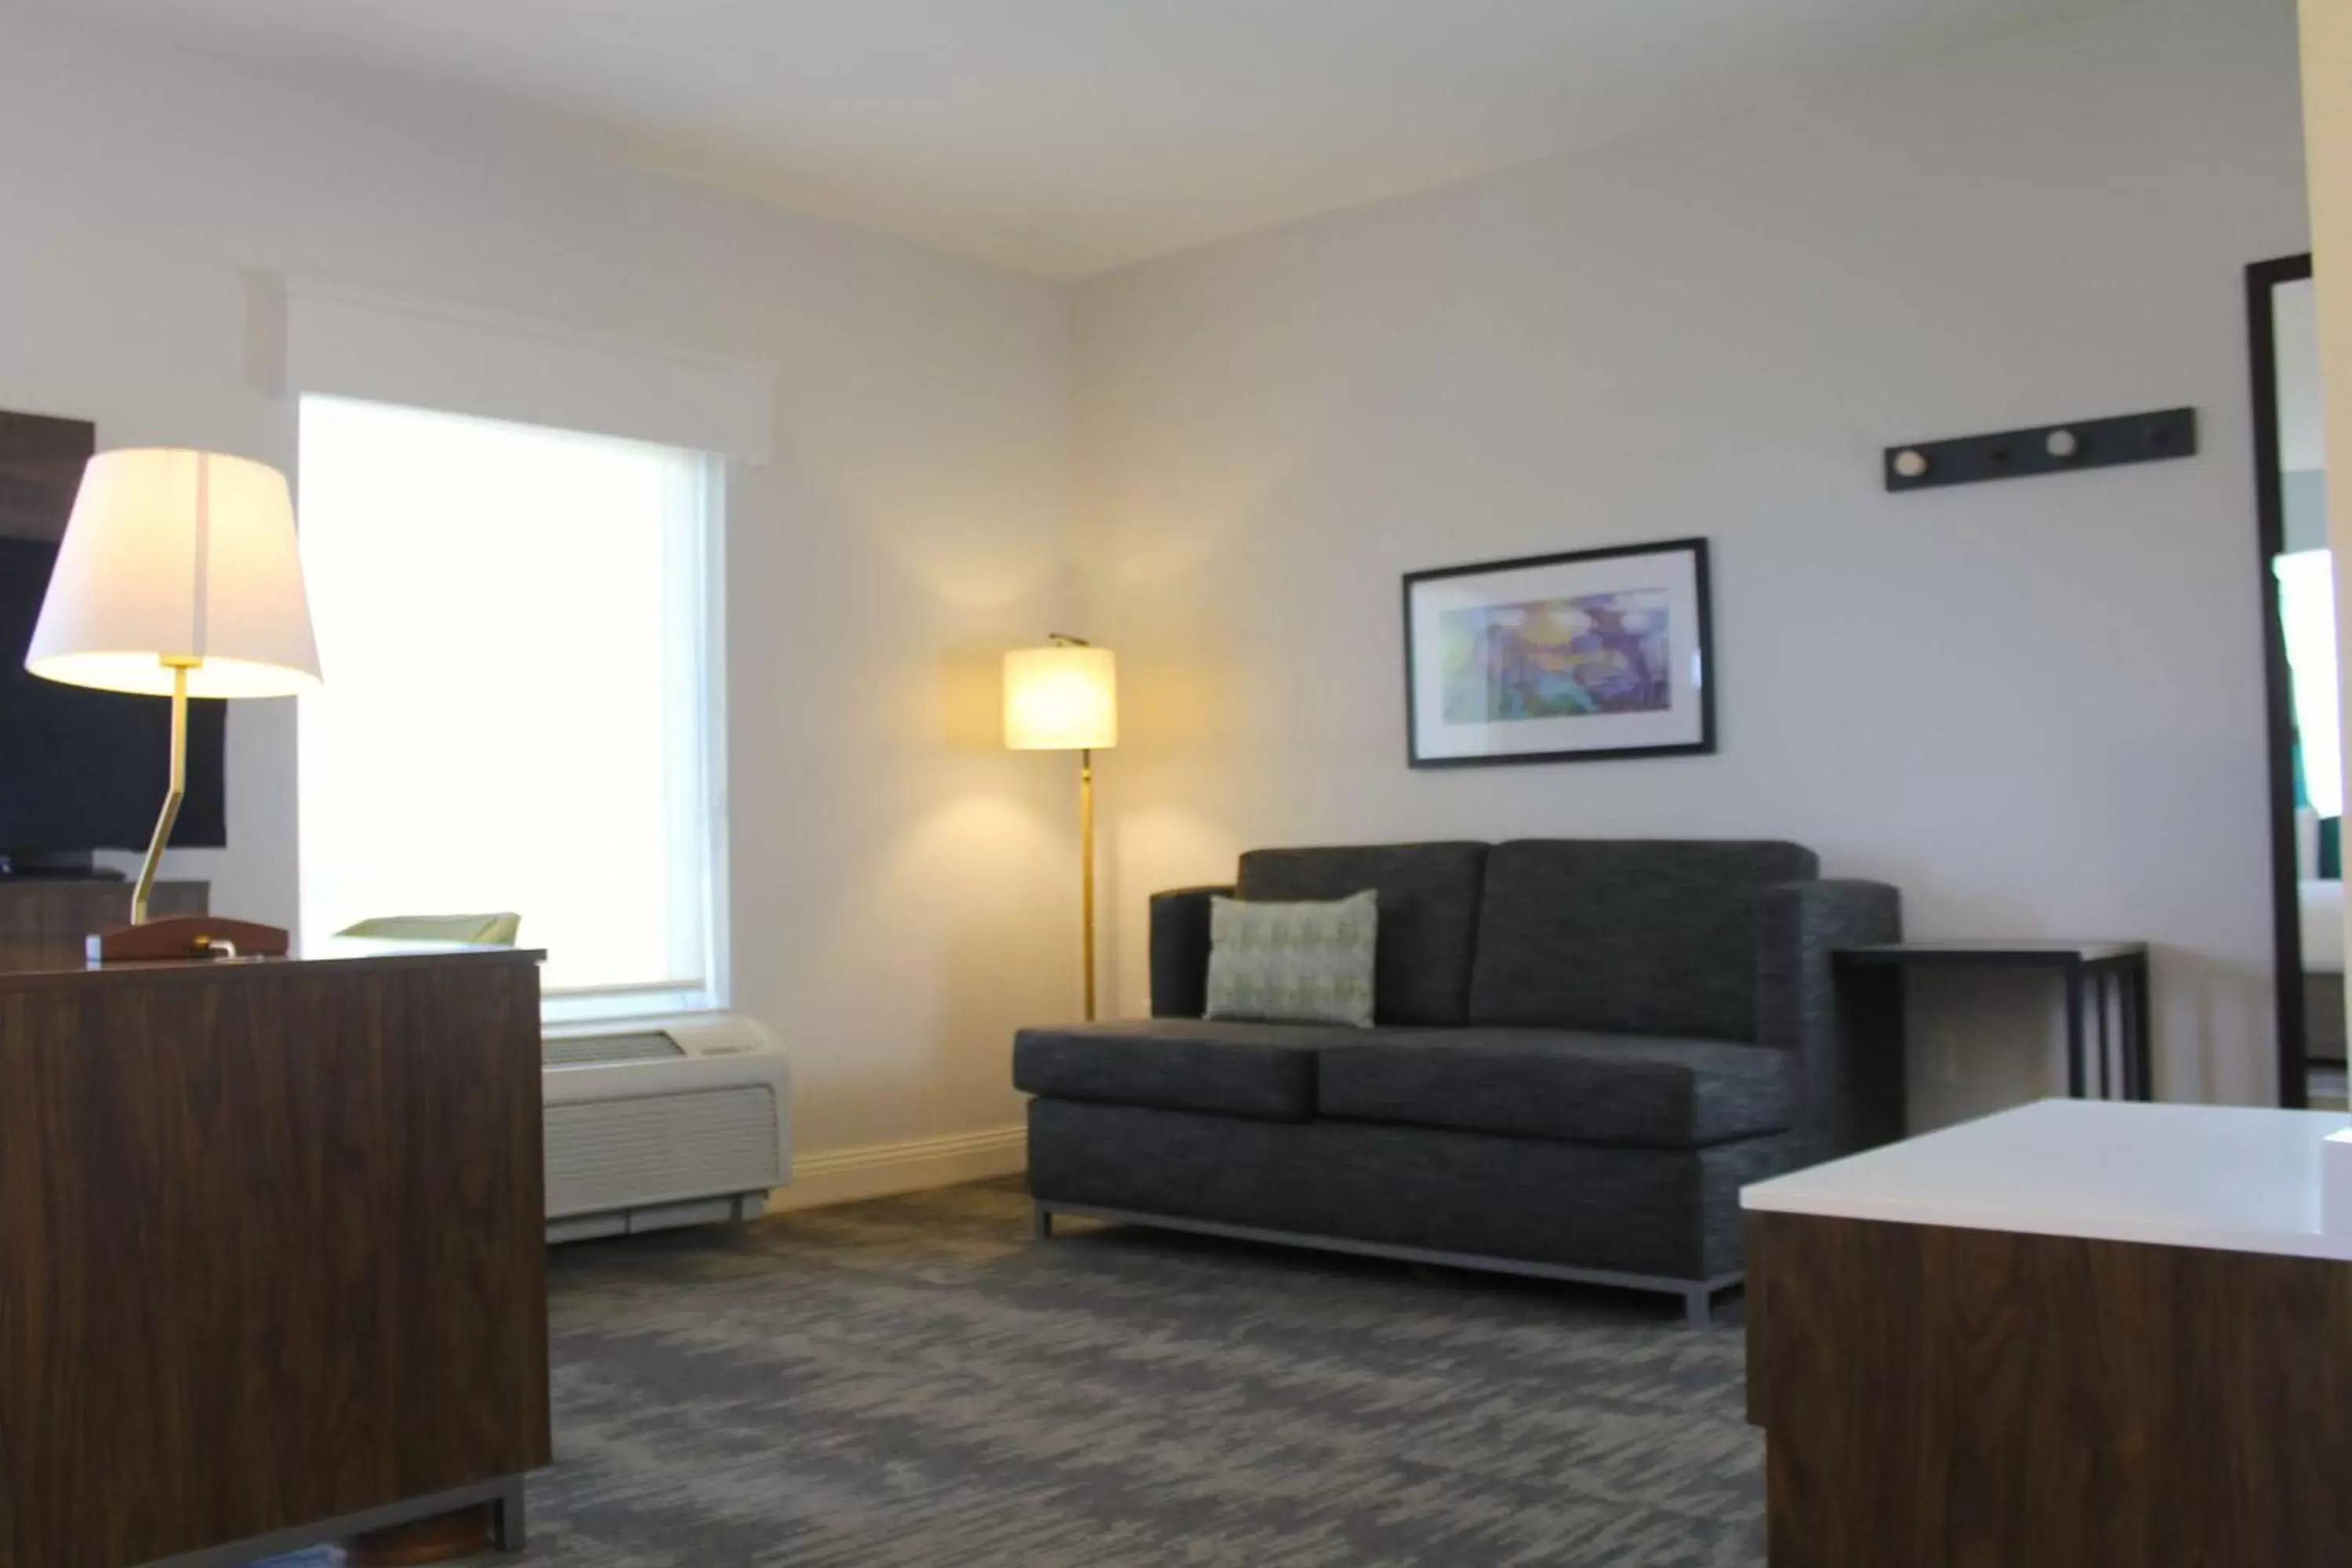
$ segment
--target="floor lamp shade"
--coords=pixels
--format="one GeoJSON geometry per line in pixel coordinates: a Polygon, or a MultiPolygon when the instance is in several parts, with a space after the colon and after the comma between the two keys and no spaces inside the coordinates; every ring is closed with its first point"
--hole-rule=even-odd
{"type": "Polygon", "coordinates": [[[45,679],[111,690],[171,697],[178,679],[189,697],[256,698],[292,695],[319,683],[319,664],[298,552],[294,515],[287,481],[275,468],[242,458],[185,450],[131,449],[100,453],[86,468],[26,659],[26,668],[45,679]]]}
{"type": "Polygon", "coordinates": [[[1004,656],[1004,738],[1007,747],[1018,750],[1090,750],[1115,747],[1118,741],[1115,655],[1109,650],[1080,643],[1011,650],[1004,656]]]}

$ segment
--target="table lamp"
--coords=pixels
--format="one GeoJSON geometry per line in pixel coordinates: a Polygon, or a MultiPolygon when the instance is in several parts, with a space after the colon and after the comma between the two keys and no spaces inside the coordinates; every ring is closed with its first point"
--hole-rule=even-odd
{"type": "Polygon", "coordinates": [[[184,956],[225,945],[224,937],[283,953],[286,934],[278,929],[198,916],[149,923],[149,899],[184,794],[187,699],[285,697],[316,686],[320,679],[288,484],[277,468],[247,458],[191,450],[128,448],[96,455],[84,473],[25,662],[34,676],[87,688],[171,698],[169,786],[131,897],[131,929],[98,938],[95,953],[105,958],[184,956]]]}
{"type": "Polygon", "coordinates": [[[1079,638],[1052,633],[1049,646],[1013,650],[1004,656],[1004,739],[1009,749],[1078,751],[1081,754],[1080,794],[1082,957],[1085,1018],[1096,1017],[1094,825],[1092,750],[1115,747],[1118,738],[1115,656],[1079,638]]]}

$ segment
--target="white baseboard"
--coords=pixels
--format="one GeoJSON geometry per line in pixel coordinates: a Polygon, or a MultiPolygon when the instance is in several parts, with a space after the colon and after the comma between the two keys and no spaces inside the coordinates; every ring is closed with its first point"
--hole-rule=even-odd
{"type": "Polygon", "coordinates": [[[795,1157],[791,1184],[770,1193],[768,1213],[806,1209],[1019,1173],[1026,1165],[1026,1128],[1014,1126],[795,1157]]]}

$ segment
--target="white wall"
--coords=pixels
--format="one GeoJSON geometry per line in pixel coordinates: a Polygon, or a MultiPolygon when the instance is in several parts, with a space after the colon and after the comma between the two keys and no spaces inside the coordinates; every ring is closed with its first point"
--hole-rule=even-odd
{"type": "MultiPolygon", "coordinates": [[[[796,1053],[802,1149],[814,1156],[953,1135],[968,1169],[976,1135],[1018,1123],[1007,1058],[1014,1022],[1075,1012],[1074,851],[1065,780],[1044,759],[1008,755],[995,743],[995,657],[1003,646],[1036,638],[1067,609],[1066,302],[1048,285],[601,165],[524,132],[428,101],[382,102],[16,16],[0,23],[0,407],[94,418],[101,444],[213,446],[293,465],[293,407],[248,389],[243,269],[309,269],[780,364],[774,463],[731,474],[730,514],[733,949],[739,1005],[780,1030],[796,1053]]],[[[247,704],[231,715],[230,850],[173,855],[166,874],[211,878],[216,910],[292,924],[296,891],[291,705],[247,704]]]]}
{"type": "MultiPolygon", "coordinates": [[[[2141,936],[2158,943],[2159,1084],[2169,1098],[2268,1099],[2273,1082],[2263,754],[2242,268],[2305,247],[2293,0],[2157,0],[2081,24],[2017,35],[1785,108],[1225,243],[1085,285],[1077,311],[1078,524],[1088,633],[1118,648],[1128,686],[1127,742],[1102,766],[1118,999],[1143,1005],[1143,897],[1153,888],[1221,878],[1244,846],[1463,835],[1772,835],[1817,847],[1832,871],[1899,883],[1915,934],[2141,936]],[[1719,756],[1415,773],[1404,766],[1398,575],[1412,569],[1689,533],[1715,541],[1719,756]],[[2200,410],[2203,453],[2193,460],[1890,497],[1878,479],[1885,444],[2188,404],[2200,410]]],[[[2045,1090],[2053,1082],[2047,992],[2014,984],[1923,987],[1915,1030],[1916,1110],[1930,1120],[2045,1090]]]]}

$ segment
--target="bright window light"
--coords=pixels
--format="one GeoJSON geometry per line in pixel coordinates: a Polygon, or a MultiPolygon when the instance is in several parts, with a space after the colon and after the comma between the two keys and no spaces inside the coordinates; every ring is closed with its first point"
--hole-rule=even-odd
{"type": "Polygon", "coordinates": [[[2342,816],[2344,808],[2336,603],[2331,551],[2316,550],[2282,554],[2274,563],[2305,791],[2314,812],[2322,818],[2342,816]]]}
{"type": "Polygon", "coordinates": [[[326,684],[299,707],[301,931],[313,941],[368,917],[515,910],[522,944],[548,952],[543,977],[551,1017],[670,1011],[720,1003],[722,933],[714,911],[719,837],[715,739],[722,731],[710,651],[717,623],[709,563],[720,477],[707,455],[599,437],[313,395],[299,409],[299,531],[326,684]]]}

